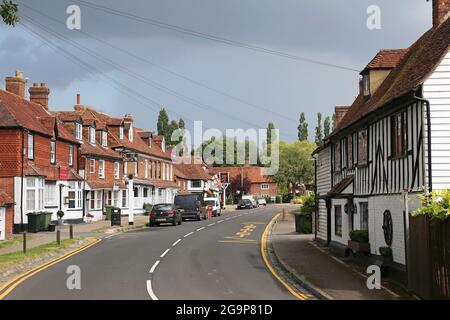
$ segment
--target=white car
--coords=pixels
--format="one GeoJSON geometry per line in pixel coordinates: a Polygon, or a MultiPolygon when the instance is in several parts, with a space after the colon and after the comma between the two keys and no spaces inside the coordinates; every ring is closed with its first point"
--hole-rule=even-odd
{"type": "Polygon", "coordinates": [[[264,198],[259,198],[258,201],[258,205],[262,206],[266,206],[267,204],[266,199],[264,198]]]}
{"type": "Polygon", "coordinates": [[[212,197],[210,198],[204,198],[204,202],[206,206],[212,205],[211,206],[213,207],[213,211],[212,214],[214,217],[222,215],[221,214],[221,208],[220,201],[216,198],[212,197]]]}
{"type": "Polygon", "coordinates": [[[259,204],[255,196],[251,195],[244,195],[243,197],[242,195],[242,200],[248,199],[249,200],[252,202],[253,208],[259,207],[259,204]]]}

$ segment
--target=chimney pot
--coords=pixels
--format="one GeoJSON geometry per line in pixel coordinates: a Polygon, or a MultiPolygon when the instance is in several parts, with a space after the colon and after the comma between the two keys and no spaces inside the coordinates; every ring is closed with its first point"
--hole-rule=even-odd
{"type": "Polygon", "coordinates": [[[78,92],[77,97],[77,105],[80,105],[81,103],[81,96],[78,92]]]}

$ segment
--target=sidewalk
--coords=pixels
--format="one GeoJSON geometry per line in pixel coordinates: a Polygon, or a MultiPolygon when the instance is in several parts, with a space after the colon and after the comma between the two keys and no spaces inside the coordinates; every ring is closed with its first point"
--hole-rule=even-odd
{"type": "Polygon", "coordinates": [[[384,289],[376,290],[369,290],[366,285],[366,278],[349,267],[338,261],[327,253],[318,248],[313,241],[313,235],[300,235],[295,232],[295,224],[293,214],[287,214],[284,221],[279,217],[273,227],[269,239],[277,259],[284,268],[294,275],[297,280],[316,294],[325,299],[350,300],[390,300],[398,298],[388,291],[384,289]]]}
{"type": "MultiPolygon", "coordinates": [[[[148,223],[148,217],[141,215],[135,215],[134,220],[134,225],[130,226],[128,224],[128,217],[124,216],[121,222],[122,227],[117,226],[115,227],[111,227],[111,221],[105,221],[105,220],[89,223],[73,224],[73,234],[74,238],[99,237],[114,233],[131,229],[142,228],[148,223]]],[[[38,233],[27,233],[27,247],[28,249],[56,241],[56,232],[42,232],[38,233]]],[[[0,248],[0,255],[19,251],[23,251],[22,235],[13,235],[19,241],[13,241],[10,245],[6,244],[0,248]]],[[[61,240],[68,239],[69,237],[69,225],[65,225],[56,227],[56,229],[61,231],[61,240]]],[[[10,242],[8,239],[6,242],[10,242]]]]}

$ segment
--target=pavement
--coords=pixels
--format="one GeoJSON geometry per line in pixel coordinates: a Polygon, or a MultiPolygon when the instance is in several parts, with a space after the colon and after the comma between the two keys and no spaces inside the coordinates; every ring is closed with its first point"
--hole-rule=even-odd
{"type": "Polygon", "coordinates": [[[218,217],[203,221],[184,221],[182,225],[145,228],[105,236],[102,241],[82,252],[72,256],[37,273],[20,283],[4,299],[30,299],[59,300],[98,299],[102,300],[121,299],[155,300],[162,299],[188,300],[192,299],[207,300],[211,299],[224,300],[289,300],[296,299],[294,295],[276,279],[266,266],[261,255],[261,237],[267,225],[283,207],[276,205],[241,211],[228,210],[218,217]],[[67,271],[70,266],[78,266],[80,271],[81,290],[69,290],[67,286],[68,275],[67,271]]]}
{"type": "MultiPolygon", "coordinates": [[[[111,227],[111,222],[105,220],[87,223],[75,224],[73,226],[73,232],[74,238],[99,237],[104,237],[111,234],[132,229],[145,227],[148,222],[148,216],[135,215],[134,220],[134,225],[130,226],[128,224],[128,217],[122,217],[121,226],[111,227]]],[[[42,232],[38,233],[27,233],[28,238],[27,241],[27,247],[28,249],[56,241],[56,232],[42,232]]],[[[20,241],[0,248],[0,255],[24,250],[23,249],[23,243],[20,241]]],[[[55,228],[61,231],[61,240],[69,238],[69,225],[62,225],[55,228]]],[[[17,237],[21,240],[23,235],[16,235],[13,237],[17,237]]]]}
{"type": "Polygon", "coordinates": [[[284,219],[280,216],[273,225],[269,238],[271,244],[275,255],[285,273],[291,274],[295,281],[321,299],[352,300],[389,300],[398,299],[398,296],[392,292],[384,288],[377,290],[372,290],[368,289],[366,284],[367,278],[362,274],[358,272],[351,267],[320,248],[314,241],[314,235],[301,235],[295,232],[295,223],[293,214],[287,214],[284,219]]]}

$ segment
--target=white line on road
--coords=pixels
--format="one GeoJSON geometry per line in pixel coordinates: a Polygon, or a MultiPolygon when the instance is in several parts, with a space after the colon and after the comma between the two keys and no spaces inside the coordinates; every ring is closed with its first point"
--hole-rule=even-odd
{"type": "Polygon", "coordinates": [[[207,226],[212,226],[216,224],[217,223],[212,223],[207,226]]]}
{"type": "Polygon", "coordinates": [[[149,272],[149,273],[153,273],[158,265],[159,265],[160,261],[161,260],[157,260],[151,268],[149,272]]]}
{"type": "Polygon", "coordinates": [[[105,239],[109,239],[122,233],[115,233],[110,235],[106,237],[105,238],[105,239]]]}
{"type": "Polygon", "coordinates": [[[164,257],[170,250],[170,248],[165,251],[164,252],[160,257],[160,258],[164,258],[164,257]]]}
{"type": "Polygon", "coordinates": [[[200,227],[202,228],[197,229],[197,231],[200,231],[206,228],[204,227],[200,227]]]}
{"type": "Polygon", "coordinates": [[[177,245],[182,239],[179,239],[172,244],[173,247],[177,245]]]}
{"type": "Polygon", "coordinates": [[[232,218],[226,218],[225,220],[227,221],[231,219],[232,218]]]}
{"type": "Polygon", "coordinates": [[[224,220],[221,220],[217,221],[217,223],[221,223],[225,221],[224,220]]]}
{"type": "Polygon", "coordinates": [[[185,235],[184,236],[185,238],[193,234],[195,232],[191,232],[185,235]]]}
{"type": "Polygon", "coordinates": [[[147,291],[149,295],[152,300],[158,300],[157,296],[155,294],[152,289],[151,280],[147,280],[147,291]]]}

